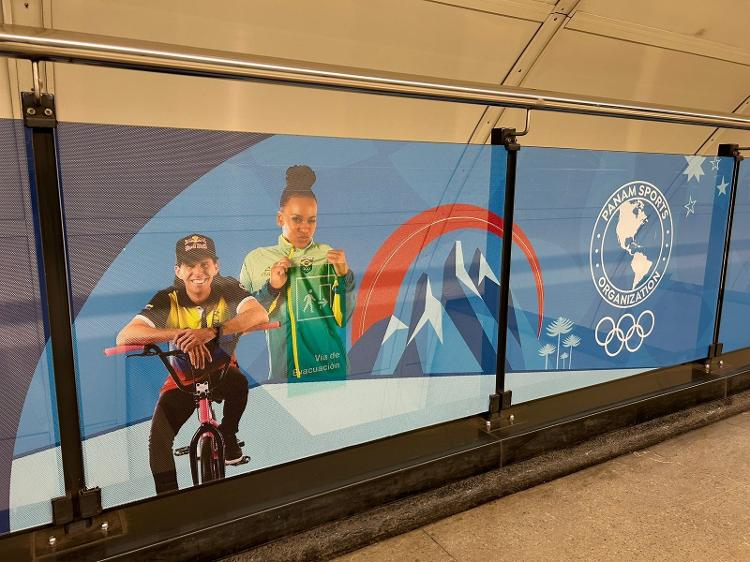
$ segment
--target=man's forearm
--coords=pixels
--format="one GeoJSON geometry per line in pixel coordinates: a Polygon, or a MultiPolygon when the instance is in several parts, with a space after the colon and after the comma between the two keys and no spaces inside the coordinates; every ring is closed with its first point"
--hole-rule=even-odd
{"type": "Polygon", "coordinates": [[[268,322],[268,314],[264,308],[258,304],[251,309],[244,311],[233,318],[227,321],[223,324],[222,331],[225,334],[230,334],[243,333],[248,331],[255,326],[268,322]]]}
{"type": "Polygon", "coordinates": [[[170,341],[180,334],[184,330],[176,329],[155,328],[142,323],[141,325],[130,325],[125,327],[118,335],[116,341],[117,345],[142,345],[170,341]]]}

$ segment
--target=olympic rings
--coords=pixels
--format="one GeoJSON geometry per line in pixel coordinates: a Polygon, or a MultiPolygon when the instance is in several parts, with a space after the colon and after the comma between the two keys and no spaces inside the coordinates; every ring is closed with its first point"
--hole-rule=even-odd
{"type": "Polygon", "coordinates": [[[606,354],[611,357],[615,357],[624,349],[631,353],[639,350],[645,339],[652,333],[655,326],[655,316],[651,310],[643,310],[636,320],[633,314],[627,313],[621,316],[616,323],[613,318],[605,315],[597,324],[595,330],[595,338],[598,345],[604,348],[606,354]],[[614,339],[617,347],[614,351],[609,348],[614,339]],[[604,338],[600,339],[599,331],[606,332],[604,338]],[[607,329],[604,329],[603,324],[607,324],[607,329]]]}

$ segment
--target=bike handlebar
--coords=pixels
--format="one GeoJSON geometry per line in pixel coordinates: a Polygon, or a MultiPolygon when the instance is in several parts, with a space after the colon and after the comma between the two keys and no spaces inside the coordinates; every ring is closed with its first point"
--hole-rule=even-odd
{"type": "Polygon", "coordinates": [[[114,355],[132,352],[138,352],[143,351],[144,347],[143,345],[122,345],[106,348],[104,350],[104,354],[107,356],[114,356],[114,355]]]}
{"type": "MultiPolygon", "coordinates": [[[[106,356],[111,356],[133,352],[143,352],[147,345],[122,345],[103,349],[106,356]]],[[[261,331],[279,328],[280,326],[280,322],[277,321],[273,322],[265,323],[254,326],[247,331],[238,335],[243,335],[255,331],[261,331]]],[[[165,340],[161,342],[153,342],[156,343],[165,343],[170,340],[165,340]]],[[[166,354],[170,354],[170,352],[163,352],[166,354]]]]}
{"type": "MultiPolygon", "coordinates": [[[[182,381],[168,358],[171,356],[187,356],[185,352],[179,349],[167,351],[162,350],[157,343],[151,343],[144,345],[125,345],[108,348],[104,350],[105,355],[110,356],[123,353],[134,352],[138,352],[128,356],[158,356],[164,366],[178,389],[189,394],[193,394],[182,381]]],[[[240,336],[251,331],[258,331],[279,328],[280,322],[273,322],[256,325],[246,332],[239,334],[240,336]]],[[[227,362],[224,368],[230,364],[227,362]]],[[[221,377],[223,377],[224,371],[222,371],[221,377]]]]}

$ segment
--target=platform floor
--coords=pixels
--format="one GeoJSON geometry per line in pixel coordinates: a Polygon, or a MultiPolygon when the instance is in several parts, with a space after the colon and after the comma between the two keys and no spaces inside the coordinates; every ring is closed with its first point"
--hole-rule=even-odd
{"type": "Polygon", "coordinates": [[[644,450],[635,452],[542,485],[500,499],[335,559],[339,562],[405,561],[552,561],[583,560],[600,561],[673,560],[678,561],[727,560],[750,561],[750,411],[679,436],[644,450]]]}

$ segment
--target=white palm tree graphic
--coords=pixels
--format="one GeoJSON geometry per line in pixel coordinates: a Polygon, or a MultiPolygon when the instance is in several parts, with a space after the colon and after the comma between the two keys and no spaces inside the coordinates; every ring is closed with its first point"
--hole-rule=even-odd
{"type": "Polygon", "coordinates": [[[558,337],[556,365],[556,369],[559,369],[560,349],[560,339],[562,334],[567,334],[572,330],[574,323],[570,320],[564,317],[560,317],[547,326],[546,332],[549,337],[558,337]]]}
{"type": "Polygon", "coordinates": [[[573,348],[578,347],[581,342],[580,338],[574,334],[569,334],[563,341],[563,347],[570,349],[570,358],[568,364],[568,368],[570,369],[572,365],[572,354],[573,348]]]}
{"type": "Polygon", "coordinates": [[[561,355],[559,356],[562,361],[563,370],[565,367],[565,358],[566,360],[569,356],[567,352],[565,352],[561,355]]]}
{"type": "Polygon", "coordinates": [[[556,347],[551,344],[546,344],[539,348],[538,353],[540,356],[545,358],[545,370],[549,369],[548,368],[548,356],[556,351],[556,347]]]}

